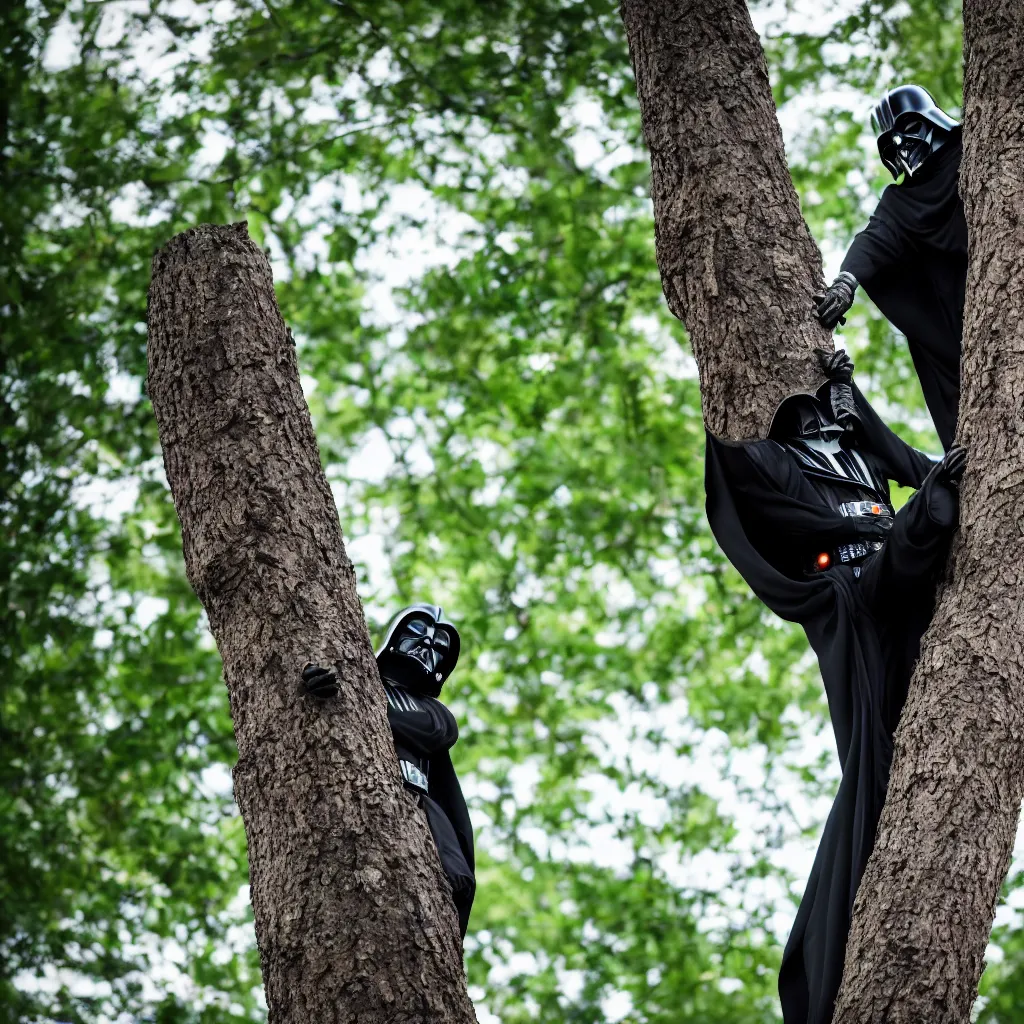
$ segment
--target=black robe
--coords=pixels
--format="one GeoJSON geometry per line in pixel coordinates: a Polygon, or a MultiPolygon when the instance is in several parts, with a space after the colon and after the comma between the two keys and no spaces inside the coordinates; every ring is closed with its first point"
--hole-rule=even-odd
{"type": "Polygon", "coordinates": [[[475,891],[474,838],[467,806],[452,763],[450,751],[458,738],[458,725],[452,713],[437,699],[407,690],[386,679],[383,683],[388,702],[388,717],[399,758],[415,764],[427,777],[428,789],[425,794],[415,789],[425,813],[446,876],[451,886],[461,934],[465,936],[475,891]]]}
{"type": "MultiPolygon", "coordinates": [[[[854,387],[855,398],[863,420],[857,448],[877,479],[921,488],[897,514],[881,550],[856,567],[840,564],[817,574],[805,570],[814,553],[851,540],[851,520],[834,510],[788,451],[773,440],[735,444],[707,435],[706,482],[708,519],[720,546],[760,599],[782,618],[802,624],[817,656],[842,769],[841,783],[822,835],[811,872],[784,955],[779,982],[785,1024],[829,1024],[840,981],[854,897],[872,846],[888,783],[893,734],[901,712],[922,635],[931,617],[937,574],[943,565],[956,515],[948,490],[927,476],[934,463],[890,432],[854,387]]],[[[888,483],[881,497],[888,503],[888,483]]]]}
{"type": "Polygon", "coordinates": [[[963,150],[959,127],[926,166],[925,178],[887,186],[866,228],[855,237],[840,268],[853,275],[888,321],[907,337],[909,350],[932,418],[943,447],[948,450],[954,438],[959,402],[960,362],[967,265],[967,229],[957,183],[963,150]]]}

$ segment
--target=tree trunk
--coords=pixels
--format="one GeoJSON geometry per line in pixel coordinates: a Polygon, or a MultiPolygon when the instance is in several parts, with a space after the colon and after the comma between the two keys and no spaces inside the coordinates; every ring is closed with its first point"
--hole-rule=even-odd
{"type": "Polygon", "coordinates": [[[1024,20],[1018,0],[969,0],[964,5],[965,57],[965,152],[960,176],[970,242],[962,369],[959,439],[971,456],[962,491],[961,529],[953,550],[948,577],[924,643],[897,735],[891,778],[875,848],[858,891],[835,1024],[967,1022],[977,991],[999,892],[1009,866],[1024,790],[1024,535],[1024,361],[1024,183],[1020,174],[1024,152],[1024,20]]]}
{"type": "Polygon", "coordinates": [[[239,756],[234,772],[235,792],[247,833],[252,900],[271,1024],[459,1024],[476,1021],[466,988],[455,912],[424,817],[400,781],[383,695],[355,583],[299,381],[293,341],[276,303],[269,263],[241,223],[228,227],[201,226],[176,237],[154,257],[149,303],[149,394],[155,410],[168,480],[181,523],[187,576],[206,610],[224,665],[239,756]],[[300,676],[307,659],[336,665],[341,695],[323,702],[305,693],[300,676]]]}
{"type": "Polygon", "coordinates": [[[705,422],[716,436],[737,440],[766,436],[773,410],[786,395],[813,388],[824,380],[811,351],[832,346],[830,335],[813,319],[811,295],[823,284],[820,253],[805,223],[787,166],[763,51],[743,0],[622,0],[621,6],[652,165],[652,191],[658,264],[669,308],[688,328],[700,374],[705,422]]]}

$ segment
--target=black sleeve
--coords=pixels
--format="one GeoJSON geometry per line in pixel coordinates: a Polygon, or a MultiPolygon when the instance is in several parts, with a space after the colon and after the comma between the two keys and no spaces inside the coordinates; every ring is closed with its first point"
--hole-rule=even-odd
{"type": "Polygon", "coordinates": [[[454,828],[462,852],[471,871],[475,871],[474,842],[473,832],[467,805],[454,769],[449,752],[445,751],[431,757],[430,762],[429,787],[429,795],[442,809],[454,828]]]}
{"type": "Polygon", "coordinates": [[[858,441],[865,451],[872,455],[888,478],[904,486],[920,488],[935,463],[928,456],[907,444],[886,426],[854,383],[853,386],[854,396],[862,422],[858,430],[858,441]]]}
{"type": "Polygon", "coordinates": [[[856,235],[842,263],[841,270],[851,273],[861,285],[867,285],[878,273],[898,263],[906,257],[909,248],[904,231],[900,230],[898,222],[890,215],[887,189],[865,228],[856,235]]]}
{"type": "MultiPolygon", "coordinates": [[[[835,593],[830,574],[819,574],[812,578],[794,578],[777,566],[771,548],[777,548],[778,535],[766,538],[764,530],[756,528],[759,522],[779,523],[787,518],[786,505],[789,500],[783,491],[788,473],[781,458],[768,447],[775,442],[733,443],[721,440],[708,431],[705,458],[706,513],[711,530],[726,556],[759,598],[779,616],[789,621],[804,622],[828,612],[835,604],[835,593]],[[751,459],[749,451],[754,448],[760,449],[761,459],[751,459]]],[[[818,514],[814,508],[802,509],[792,503],[789,511],[817,518],[818,514]]],[[[792,544],[784,539],[781,548],[790,549],[792,544]]]]}

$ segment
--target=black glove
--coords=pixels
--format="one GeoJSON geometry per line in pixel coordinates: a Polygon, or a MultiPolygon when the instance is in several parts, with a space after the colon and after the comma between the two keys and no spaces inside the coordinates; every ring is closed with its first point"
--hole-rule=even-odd
{"type": "Polygon", "coordinates": [[[929,473],[922,490],[926,501],[929,515],[933,522],[944,527],[952,527],[957,524],[959,509],[959,496],[955,484],[959,482],[965,472],[967,457],[966,450],[959,446],[953,446],[940,462],[935,465],[929,473]],[[929,487],[929,483],[937,485],[929,487]]]}
{"type": "Polygon", "coordinates": [[[884,540],[888,536],[894,521],[888,516],[857,515],[849,517],[850,534],[860,540],[884,540]]]}
{"type": "Polygon", "coordinates": [[[862,422],[850,385],[834,383],[831,388],[830,397],[833,414],[837,423],[847,431],[854,431],[862,422]]]}
{"type": "Polygon", "coordinates": [[[333,668],[324,668],[308,662],[304,667],[302,673],[302,679],[308,692],[319,698],[327,698],[336,696],[339,691],[339,685],[336,673],[333,668]]]}
{"type": "Polygon", "coordinates": [[[956,483],[960,481],[966,469],[967,457],[966,449],[958,445],[954,445],[944,456],[942,460],[937,464],[929,474],[939,481],[946,483],[956,483]]]}
{"type": "Polygon", "coordinates": [[[850,273],[842,271],[824,293],[815,294],[813,298],[817,318],[822,325],[830,330],[846,322],[844,315],[853,304],[855,291],[858,283],[855,277],[850,273]]]}
{"type": "Polygon", "coordinates": [[[830,352],[818,349],[817,354],[822,370],[830,381],[834,383],[849,385],[852,381],[854,369],[854,364],[850,356],[845,350],[839,349],[830,352]]]}
{"type": "Polygon", "coordinates": [[[830,397],[833,414],[836,421],[847,431],[853,430],[861,424],[861,417],[854,398],[851,385],[854,368],[854,364],[848,353],[842,349],[831,352],[818,350],[818,358],[823,371],[831,382],[830,397]]]}

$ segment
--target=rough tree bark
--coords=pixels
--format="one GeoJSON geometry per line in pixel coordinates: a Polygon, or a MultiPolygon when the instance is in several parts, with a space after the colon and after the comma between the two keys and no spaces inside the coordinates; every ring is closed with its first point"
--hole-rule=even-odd
{"type": "Polygon", "coordinates": [[[242,224],[200,227],[178,236],[154,257],[149,303],[149,393],[156,414],[167,476],[181,523],[187,575],[206,610],[224,665],[239,756],[234,772],[235,792],[247,833],[252,900],[271,1024],[467,1024],[476,1020],[466,989],[456,917],[424,818],[400,782],[383,696],[355,583],[300,385],[293,341],[277,307],[269,264],[242,224]],[[307,659],[336,665],[342,687],[339,698],[323,702],[305,694],[299,675],[307,659]]]}
{"type": "Polygon", "coordinates": [[[835,1023],[948,1024],[967,1022],[977,991],[999,892],[1009,866],[1024,790],[1024,447],[1024,96],[1024,21],[1019,0],[969,0],[964,5],[965,60],[964,155],[960,178],[970,239],[962,373],[959,440],[971,454],[962,492],[962,526],[897,733],[891,778],[877,841],[858,892],[835,1023]]]}
{"type": "Polygon", "coordinates": [[[763,51],[744,0],[622,0],[621,7],[641,108],[643,129],[651,155],[657,258],[669,310],[686,324],[699,368],[705,421],[714,434],[734,441],[765,436],[777,402],[796,391],[813,389],[823,379],[812,349],[832,347],[830,336],[811,315],[811,295],[823,284],[820,254],[803,218],[787,165],[763,51]]]}
{"type": "MultiPolygon", "coordinates": [[[[964,6],[966,53],[964,190],[971,240],[960,435],[972,459],[962,490],[962,529],[936,616],[925,642],[898,737],[892,780],[874,854],[860,889],[836,1024],[938,1024],[968,1020],[1001,882],[1007,869],[1021,803],[1024,768],[1024,694],[1021,690],[1024,624],[1020,600],[1024,555],[1020,514],[1024,482],[1024,199],[1020,170],[1024,153],[1024,23],[1017,0],[969,0],[964,6]]],[[[669,307],[688,327],[701,375],[705,419],[712,432],[732,438],[762,436],[778,399],[817,380],[807,353],[828,340],[810,320],[809,295],[820,279],[820,257],[801,217],[786,164],[761,48],[743,0],[621,0],[651,160],[658,261],[669,307]]]]}

